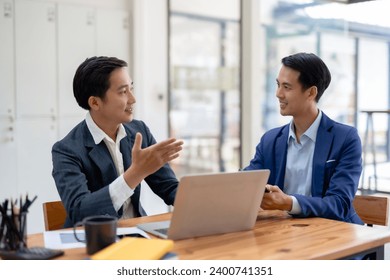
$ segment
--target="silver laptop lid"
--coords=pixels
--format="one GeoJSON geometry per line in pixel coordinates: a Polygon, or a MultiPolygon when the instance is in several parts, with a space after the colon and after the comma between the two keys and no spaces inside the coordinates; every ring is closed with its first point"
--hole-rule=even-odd
{"type": "Polygon", "coordinates": [[[175,240],[180,239],[252,229],[254,226],[263,196],[270,172],[269,170],[254,170],[226,173],[221,173],[190,175],[181,178],[176,196],[170,227],[168,231],[168,238],[175,240]]]}

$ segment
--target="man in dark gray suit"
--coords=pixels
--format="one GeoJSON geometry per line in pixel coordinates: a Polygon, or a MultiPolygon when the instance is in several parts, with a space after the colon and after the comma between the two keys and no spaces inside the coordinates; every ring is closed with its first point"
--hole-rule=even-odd
{"type": "Polygon", "coordinates": [[[65,227],[69,227],[88,216],[95,215],[108,215],[125,218],[135,217],[146,214],[139,203],[140,195],[140,184],[142,180],[146,181],[154,193],[163,199],[166,204],[173,205],[178,183],[177,179],[168,162],[178,157],[184,143],[173,138],[157,143],[146,125],[141,121],[133,119],[133,106],[136,101],[133,92],[133,82],[129,76],[126,62],[113,57],[93,57],[86,60],[78,67],[73,80],[73,87],[74,95],[79,105],[88,111],[86,119],[73,128],[66,137],[54,144],[52,150],[53,170],[52,174],[59,194],[67,212],[65,227]]]}

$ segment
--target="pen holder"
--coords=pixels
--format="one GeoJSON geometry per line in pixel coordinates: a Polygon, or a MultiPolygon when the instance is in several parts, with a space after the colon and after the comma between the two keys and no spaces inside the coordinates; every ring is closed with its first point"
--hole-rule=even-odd
{"type": "Polygon", "coordinates": [[[7,215],[0,214],[0,250],[4,250],[11,251],[26,247],[27,247],[26,242],[27,238],[26,232],[27,212],[25,212],[18,214],[13,213],[13,214],[9,211],[7,211],[7,215]]]}

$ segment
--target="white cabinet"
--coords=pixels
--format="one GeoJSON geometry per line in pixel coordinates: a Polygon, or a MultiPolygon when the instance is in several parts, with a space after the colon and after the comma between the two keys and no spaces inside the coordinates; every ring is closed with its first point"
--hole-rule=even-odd
{"type": "Polygon", "coordinates": [[[52,116],[56,114],[56,95],[57,88],[56,75],[56,8],[54,3],[16,0],[15,3],[15,24],[16,90],[17,116],[52,116]]]}
{"type": "Polygon", "coordinates": [[[86,58],[94,56],[96,52],[95,41],[95,8],[65,5],[58,4],[58,11],[58,83],[59,117],[85,117],[86,111],[78,106],[73,94],[73,78],[77,68],[86,58]]]}
{"type": "Polygon", "coordinates": [[[0,88],[0,168],[1,172],[0,181],[0,203],[5,199],[16,198],[18,194],[17,184],[16,180],[17,176],[17,171],[15,136],[15,100],[14,77],[14,6],[13,1],[5,0],[0,0],[0,88]]]}
{"type": "Polygon", "coordinates": [[[17,164],[16,168],[17,172],[16,181],[18,194],[23,195],[27,194],[32,197],[37,194],[38,198],[29,210],[27,226],[28,233],[41,232],[43,229],[42,202],[58,197],[51,174],[51,147],[57,137],[57,64],[56,41],[56,7],[55,3],[20,0],[15,0],[15,26],[14,30],[15,42],[15,97],[16,103],[15,140],[16,150],[15,155],[17,164]]]}
{"type": "Polygon", "coordinates": [[[130,42],[129,13],[125,11],[119,10],[108,10],[96,9],[97,43],[97,54],[104,56],[113,56],[126,61],[128,63],[132,63],[128,60],[130,59],[130,42]]]}
{"type": "Polygon", "coordinates": [[[13,23],[14,19],[14,10],[13,1],[7,0],[0,0],[0,73],[0,96],[1,100],[0,105],[0,117],[14,117],[15,108],[14,95],[14,25],[13,23]]]}
{"type": "Polygon", "coordinates": [[[15,128],[13,119],[9,118],[0,118],[0,168],[1,172],[0,181],[0,202],[3,202],[5,198],[9,199],[12,198],[14,199],[18,197],[17,176],[16,146],[15,141],[15,128]]]}
{"type": "MultiPolygon", "coordinates": [[[[72,129],[79,123],[85,119],[85,116],[87,111],[84,111],[84,115],[76,117],[62,117],[57,121],[59,122],[58,127],[59,128],[58,135],[58,139],[61,139],[65,137],[70,131],[72,129]]],[[[73,105],[76,106],[78,105],[73,105]]]]}
{"type": "Polygon", "coordinates": [[[44,231],[42,211],[42,203],[46,201],[59,200],[59,197],[53,179],[51,175],[52,169],[51,148],[57,138],[57,132],[55,122],[49,118],[35,118],[31,117],[29,118],[19,119],[17,123],[17,137],[16,141],[17,149],[17,167],[18,171],[17,182],[19,194],[27,194],[31,197],[38,195],[37,199],[29,209],[27,229],[29,233],[44,231]]]}

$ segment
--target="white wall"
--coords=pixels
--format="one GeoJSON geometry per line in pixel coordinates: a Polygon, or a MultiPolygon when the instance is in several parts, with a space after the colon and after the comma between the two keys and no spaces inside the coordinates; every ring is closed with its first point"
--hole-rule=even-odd
{"type": "Polygon", "coordinates": [[[241,146],[241,154],[243,167],[247,166],[254,155],[256,146],[263,132],[262,130],[260,109],[261,99],[264,99],[265,92],[260,91],[260,51],[260,37],[258,24],[259,20],[259,4],[258,0],[251,0],[249,1],[242,1],[242,20],[241,24],[242,40],[241,51],[242,57],[241,64],[242,70],[241,74],[242,84],[242,91],[241,100],[242,104],[241,109],[242,124],[241,137],[242,141],[241,146]]]}
{"type": "Polygon", "coordinates": [[[157,141],[165,139],[168,135],[168,59],[167,55],[168,53],[167,0],[155,0],[151,1],[139,0],[134,0],[132,8],[133,14],[133,71],[133,78],[135,85],[135,96],[137,100],[136,107],[136,117],[145,121],[150,127],[157,141]]]}
{"type": "MultiPolygon", "coordinates": [[[[221,18],[235,19],[239,19],[238,17],[239,13],[237,13],[237,9],[238,9],[236,0],[196,0],[196,5],[191,5],[192,1],[180,0],[171,0],[171,5],[175,7],[175,11],[185,13],[198,14],[202,16],[207,16],[221,18]]],[[[243,2],[252,2],[252,0],[246,0],[243,2]]]]}
{"type": "MultiPolygon", "coordinates": [[[[135,114],[136,118],[141,119],[147,124],[157,141],[165,140],[168,136],[168,49],[167,0],[155,0],[151,1],[139,0],[133,0],[131,8],[133,16],[132,49],[133,47],[133,78],[135,90],[135,96],[137,101],[135,109],[135,114]]],[[[148,214],[154,214],[167,212],[168,208],[160,198],[153,194],[147,186],[143,184],[141,199],[143,206],[148,214]]]]}

